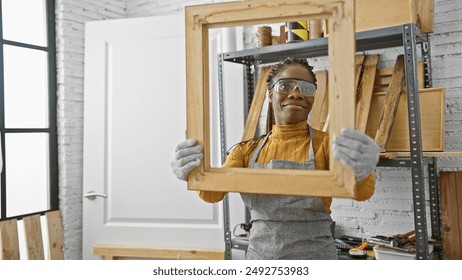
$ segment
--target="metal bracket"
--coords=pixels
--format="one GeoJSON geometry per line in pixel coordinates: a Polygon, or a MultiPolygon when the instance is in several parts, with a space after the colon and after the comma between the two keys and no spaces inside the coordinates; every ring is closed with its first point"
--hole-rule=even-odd
{"type": "Polygon", "coordinates": [[[431,88],[432,86],[431,61],[431,57],[430,44],[428,34],[426,37],[426,42],[425,40],[422,44],[422,55],[424,70],[424,84],[425,88],[431,88]]]}
{"type": "Polygon", "coordinates": [[[429,180],[430,190],[429,194],[430,198],[431,223],[432,234],[432,238],[438,241],[442,240],[441,226],[440,215],[440,204],[439,202],[440,192],[438,176],[437,167],[437,159],[433,157],[433,162],[428,165],[429,180]]]}
{"type": "Polygon", "coordinates": [[[224,198],[222,204],[223,202],[223,207],[224,227],[224,231],[225,251],[225,259],[227,260],[231,260],[232,258],[232,244],[231,235],[230,224],[229,219],[230,221],[229,206],[229,198],[227,193],[224,198]]]}
{"type": "Polygon", "coordinates": [[[256,67],[249,63],[245,65],[245,81],[244,92],[246,97],[247,97],[244,101],[245,106],[245,110],[244,115],[246,119],[251,105],[251,102],[253,98],[255,86],[255,75],[256,67]]]}
{"type": "Polygon", "coordinates": [[[377,166],[390,167],[411,167],[411,165],[410,160],[404,159],[381,159],[377,165],[377,166]]]}

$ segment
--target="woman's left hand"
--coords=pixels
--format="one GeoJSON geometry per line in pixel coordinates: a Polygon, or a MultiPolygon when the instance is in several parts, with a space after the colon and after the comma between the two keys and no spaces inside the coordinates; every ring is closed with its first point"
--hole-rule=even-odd
{"type": "Polygon", "coordinates": [[[357,130],[346,128],[341,128],[341,135],[335,137],[334,142],[332,146],[333,156],[345,165],[353,170],[356,177],[356,181],[360,182],[366,178],[375,168],[379,160],[380,148],[374,141],[374,140],[367,135],[357,130]]]}

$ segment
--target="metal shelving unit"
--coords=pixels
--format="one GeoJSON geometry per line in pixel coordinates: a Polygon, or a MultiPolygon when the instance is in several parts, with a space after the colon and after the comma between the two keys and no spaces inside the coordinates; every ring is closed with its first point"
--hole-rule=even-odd
{"type": "MultiPolygon", "coordinates": [[[[428,245],[427,220],[425,201],[425,190],[424,169],[426,163],[428,167],[432,238],[441,242],[441,228],[439,206],[439,189],[437,175],[436,158],[423,158],[422,148],[420,114],[417,73],[417,45],[421,45],[422,57],[424,64],[424,80],[425,87],[431,87],[431,68],[430,47],[427,34],[422,34],[419,28],[412,23],[393,27],[356,33],[356,52],[403,46],[405,59],[405,74],[407,93],[409,125],[410,157],[391,160],[382,160],[378,166],[403,167],[409,167],[411,171],[415,229],[416,239],[417,259],[422,260],[430,258],[428,245]]],[[[222,63],[229,62],[243,64],[246,68],[244,80],[248,83],[245,89],[249,106],[253,97],[255,81],[255,73],[259,65],[277,62],[289,56],[302,57],[307,58],[312,57],[327,56],[328,49],[328,38],[320,38],[301,42],[277,45],[220,54],[219,59],[219,84],[222,84],[222,63]]],[[[226,257],[231,259],[231,248],[245,250],[247,246],[240,240],[232,239],[230,230],[228,204],[225,199],[224,208],[226,257]]],[[[221,139],[225,139],[225,119],[220,113],[221,139]]],[[[223,89],[219,87],[219,99],[223,100],[223,89]]],[[[225,159],[225,148],[222,144],[222,154],[225,159]]],[[[220,111],[223,112],[223,103],[220,101],[220,111]]]]}

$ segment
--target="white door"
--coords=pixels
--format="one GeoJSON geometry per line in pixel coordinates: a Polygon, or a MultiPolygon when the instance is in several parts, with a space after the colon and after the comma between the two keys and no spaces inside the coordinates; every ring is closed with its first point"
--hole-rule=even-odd
{"type": "Polygon", "coordinates": [[[170,164],[176,144],[185,139],[186,118],[184,16],[180,15],[91,22],[86,24],[85,46],[84,169],[84,195],[93,192],[100,194],[93,199],[83,198],[83,259],[94,259],[93,246],[99,244],[127,245],[168,248],[224,249],[224,233],[221,203],[209,204],[200,200],[195,192],[187,191],[186,184],[175,177],[171,171],[170,164]]]}

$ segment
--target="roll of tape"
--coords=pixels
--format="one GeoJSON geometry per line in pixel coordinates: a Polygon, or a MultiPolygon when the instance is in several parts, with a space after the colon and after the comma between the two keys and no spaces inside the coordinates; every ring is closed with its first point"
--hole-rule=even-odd
{"type": "Polygon", "coordinates": [[[286,43],[308,40],[309,36],[308,27],[307,21],[297,21],[295,22],[288,22],[285,24],[286,28],[285,27],[286,38],[286,43]]]}
{"type": "Polygon", "coordinates": [[[310,39],[321,38],[322,36],[322,20],[310,20],[309,23],[309,29],[310,39]]]}
{"type": "Polygon", "coordinates": [[[258,37],[259,47],[262,47],[272,45],[272,28],[269,26],[262,26],[258,27],[258,37]]]}

